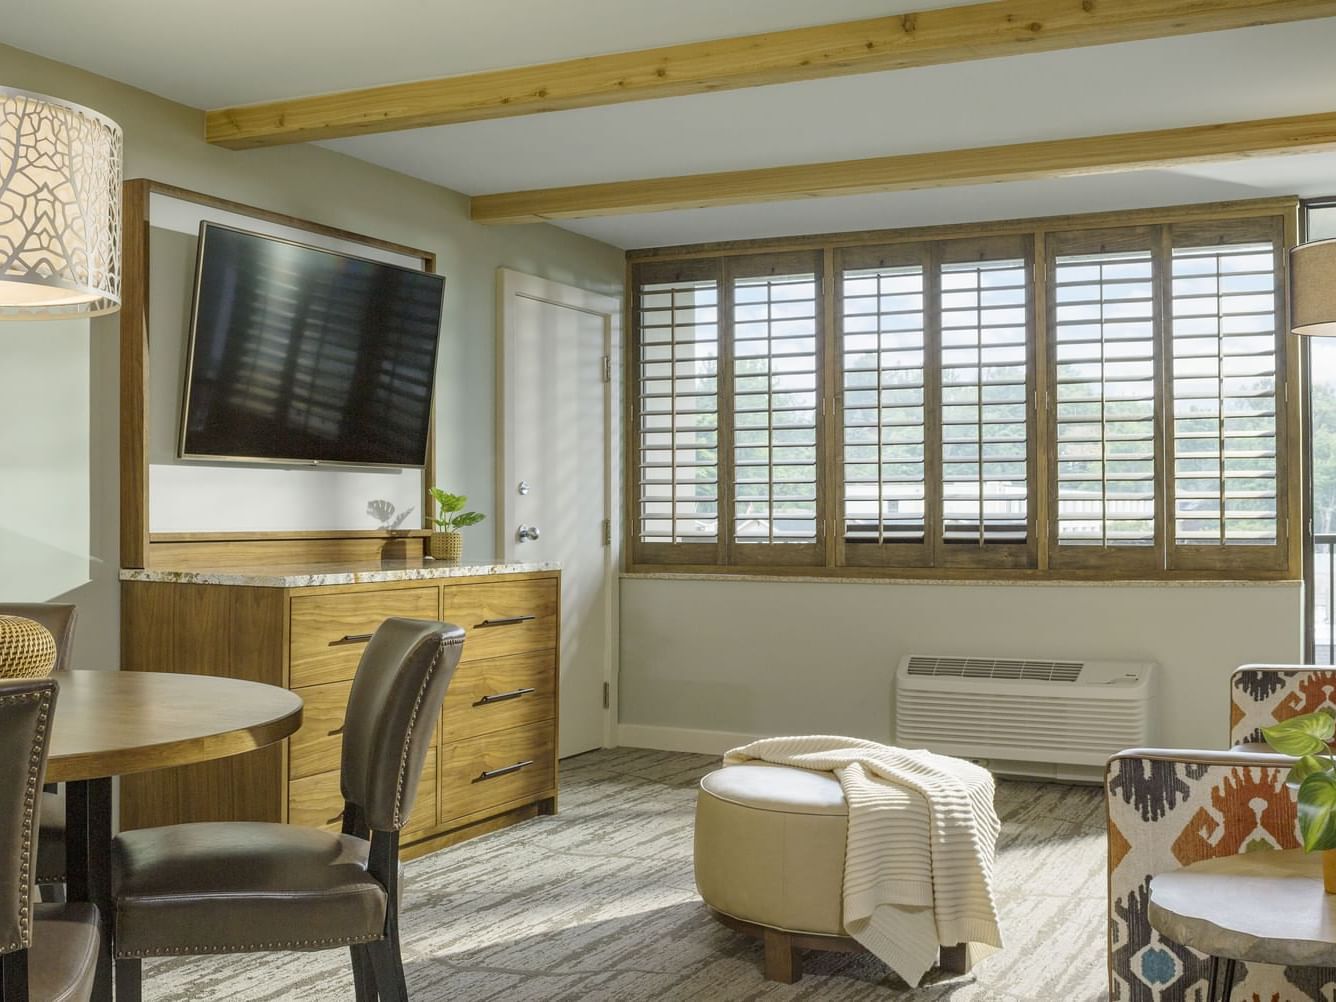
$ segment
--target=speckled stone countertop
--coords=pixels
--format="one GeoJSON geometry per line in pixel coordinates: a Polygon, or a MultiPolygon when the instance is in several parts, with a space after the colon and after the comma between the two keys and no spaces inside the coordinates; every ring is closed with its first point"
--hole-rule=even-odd
{"type": "Polygon", "coordinates": [[[159,569],[122,569],[119,576],[122,581],[155,582],[256,587],[291,588],[507,575],[560,570],[560,564],[552,562],[469,564],[454,564],[425,560],[421,563],[383,562],[353,565],[342,564],[187,570],[159,569]]]}

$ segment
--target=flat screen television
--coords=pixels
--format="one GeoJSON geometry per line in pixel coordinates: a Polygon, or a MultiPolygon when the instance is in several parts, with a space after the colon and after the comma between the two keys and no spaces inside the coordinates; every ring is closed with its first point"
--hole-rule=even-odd
{"type": "Polygon", "coordinates": [[[179,447],[181,459],[419,467],[425,465],[444,290],[444,277],[206,222],[200,228],[179,447]]]}

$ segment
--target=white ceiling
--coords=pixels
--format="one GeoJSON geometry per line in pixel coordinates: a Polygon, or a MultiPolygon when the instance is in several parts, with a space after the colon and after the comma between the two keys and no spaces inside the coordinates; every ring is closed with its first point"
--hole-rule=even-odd
{"type": "MultiPolygon", "coordinates": [[[[1336,43],[1336,18],[1299,23],[603,107],[336,141],[326,146],[468,194],[988,145],[1336,110],[1336,77],[1329,60],[1336,43]]],[[[156,0],[51,0],[5,12],[2,40],[202,108],[903,11],[924,6],[911,0],[729,0],[584,0],[557,5],[527,0],[492,0],[488,4],[433,0],[235,2],[201,30],[197,5],[156,0]]],[[[1336,194],[1335,153],[1090,177],[580,220],[560,225],[623,247],[1041,215],[1275,194],[1336,194]]]]}

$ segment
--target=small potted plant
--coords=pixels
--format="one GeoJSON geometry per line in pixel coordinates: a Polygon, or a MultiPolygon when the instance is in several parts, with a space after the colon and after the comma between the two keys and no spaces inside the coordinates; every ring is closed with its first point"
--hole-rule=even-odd
{"type": "Polygon", "coordinates": [[[467,502],[466,496],[449,493],[438,487],[433,487],[429,491],[436,505],[437,513],[431,520],[436,530],[430,535],[429,552],[433,559],[456,563],[460,560],[462,552],[462,537],[458,530],[482,522],[485,517],[482,513],[462,511],[467,502]]]}
{"type": "Polygon", "coordinates": [[[1323,851],[1323,873],[1325,890],[1336,895],[1336,761],[1330,743],[1336,735],[1336,715],[1326,708],[1314,712],[1297,716],[1261,730],[1264,739],[1273,750],[1298,759],[1285,782],[1297,791],[1298,819],[1305,852],[1323,851]]]}

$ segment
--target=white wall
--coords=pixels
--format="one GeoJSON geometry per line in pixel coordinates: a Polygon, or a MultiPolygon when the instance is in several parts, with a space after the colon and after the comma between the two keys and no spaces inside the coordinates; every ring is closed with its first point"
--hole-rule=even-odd
{"type": "MultiPolygon", "coordinates": [[[[148,178],[434,252],[447,282],[436,409],[437,481],[470,497],[471,507],[490,513],[494,508],[494,389],[496,268],[503,266],[618,296],[624,279],[624,254],[611,246],[546,225],[488,228],[469,222],[465,196],[310,144],[240,153],[209,147],[203,140],[203,113],[27,52],[0,45],[0,74],[7,85],[60,97],[95,108],[117,120],[125,131],[125,176],[148,178]]],[[[75,661],[86,666],[115,666],[119,644],[117,318],[67,325],[0,324],[0,601],[74,600],[81,607],[75,661]]],[[[468,552],[482,561],[492,555],[494,535],[485,525],[470,535],[468,552]]]]}
{"type": "Polygon", "coordinates": [[[621,583],[620,723],[623,743],[719,751],[741,736],[802,733],[831,733],[892,740],[892,680],[899,661],[905,653],[1153,660],[1161,666],[1155,723],[1158,744],[1220,748],[1227,742],[1229,673],[1246,662],[1298,662],[1301,656],[1302,589],[1299,584],[1016,584],[868,583],[669,579],[628,574],[621,583]]]}

